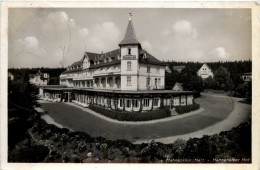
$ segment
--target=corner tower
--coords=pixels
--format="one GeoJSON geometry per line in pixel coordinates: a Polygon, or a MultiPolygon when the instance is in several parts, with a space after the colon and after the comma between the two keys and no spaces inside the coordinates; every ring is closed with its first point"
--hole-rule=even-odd
{"type": "Polygon", "coordinates": [[[141,45],[137,39],[135,34],[134,27],[132,21],[132,17],[130,12],[130,15],[127,28],[125,34],[124,38],[119,44],[121,56],[121,90],[131,90],[136,91],[138,88],[138,82],[139,56],[139,52],[141,48],[141,45]]]}

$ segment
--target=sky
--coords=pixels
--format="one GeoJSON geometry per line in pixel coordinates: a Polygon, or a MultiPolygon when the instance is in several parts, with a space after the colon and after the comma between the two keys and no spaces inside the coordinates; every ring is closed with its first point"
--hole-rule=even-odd
{"type": "MultiPolygon", "coordinates": [[[[56,67],[67,66],[82,59],[85,51],[98,53],[111,51],[119,48],[118,44],[123,39],[129,19],[129,9],[125,8],[38,8],[14,8],[9,9],[8,30],[8,68],[39,67],[47,67],[51,68],[56,67]]],[[[143,48],[161,61],[185,61],[206,62],[248,60],[252,58],[251,47],[251,9],[206,9],[154,8],[135,8],[131,10],[133,23],[136,35],[143,48]]]]}

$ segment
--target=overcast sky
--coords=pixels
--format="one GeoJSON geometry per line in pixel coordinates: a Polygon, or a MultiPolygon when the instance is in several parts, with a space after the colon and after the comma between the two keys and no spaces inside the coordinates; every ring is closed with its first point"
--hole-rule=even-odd
{"type": "MultiPolygon", "coordinates": [[[[83,56],[85,50],[98,53],[110,51],[119,48],[118,43],[123,39],[128,22],[129,14],[129,9],[52,9],[21,9],[9,9],[9,67],[61,67],[60,62],[62,58],[63,49],[65,49],[65,66],[69,65],[73,62],[80,60],[83,56]]],[[[207,62],[222,61],[246,60],[251,59],[251,9],[132,9],[133,18],[132,18],[137,38],[141,43],[142,47],[160,60],[191,61],[207,62]]]]}

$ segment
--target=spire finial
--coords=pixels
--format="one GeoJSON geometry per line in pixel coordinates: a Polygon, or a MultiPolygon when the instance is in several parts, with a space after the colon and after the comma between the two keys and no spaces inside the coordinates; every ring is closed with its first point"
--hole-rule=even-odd
{"type": "Polygon", "coordinates": [[[129,9],[129,16],[130,14],[129,20],[132,20],[132,16],[131,9],[129,9]]]}

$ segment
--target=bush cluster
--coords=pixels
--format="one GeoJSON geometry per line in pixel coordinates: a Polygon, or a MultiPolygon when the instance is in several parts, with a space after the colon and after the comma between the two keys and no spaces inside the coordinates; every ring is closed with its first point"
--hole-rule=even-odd
{"type": "Polygon", "coordinates": [[[176,106],[176,110],[175,108],[176,112],[178,112],[180,114],[186,113],[191,111],[196,110],[200,108],[200,105],[198,104],[191,104],[193,105],[180,106],[176,106]]]}
{"type": "Polygon", "coordinates": [[[160,110],[156,110],[143,112],[127,112],[125,111],[123,112],[119,110],[109,110],[103,107],[91,104],[90,103],[89,108],[92,110],[105,116],[122,121],[141,121],[158,119],[168,117],[171,115],[169,108],[161,108],[160,110]]]}

